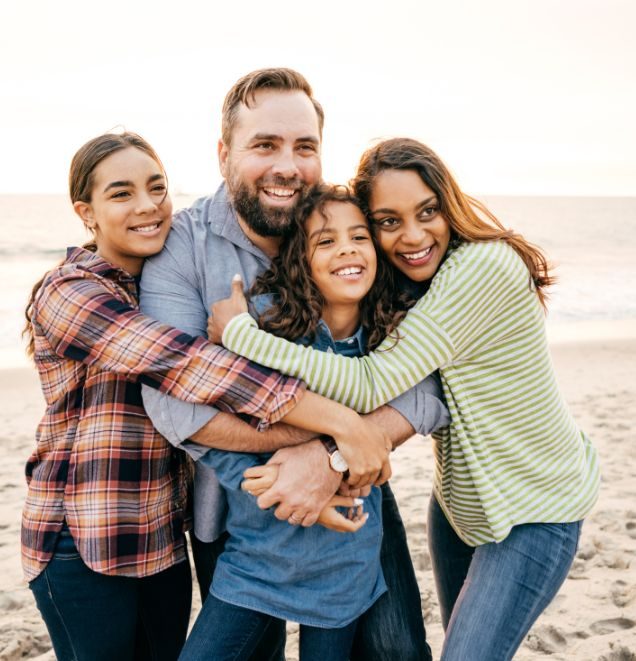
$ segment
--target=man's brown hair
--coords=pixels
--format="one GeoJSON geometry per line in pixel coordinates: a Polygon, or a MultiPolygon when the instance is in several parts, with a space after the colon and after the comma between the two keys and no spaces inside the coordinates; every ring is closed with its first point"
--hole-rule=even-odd
{"type": "Polygon", "coordinates": [[[316,111],[321,137],[324,123],[324,113],[320,104],[313,97],[313,91],[306,79],[300,73],[288,68],[267,68],[254,71],[244,76],[238,80],[226,95],[222,110],[222,141],[228,148],[231,144],[231,138],[241,103],[248,107],[254,102],[256,92],[264,89],[286,91],[300,91],[305,93],[311,101],[316,111]]]}

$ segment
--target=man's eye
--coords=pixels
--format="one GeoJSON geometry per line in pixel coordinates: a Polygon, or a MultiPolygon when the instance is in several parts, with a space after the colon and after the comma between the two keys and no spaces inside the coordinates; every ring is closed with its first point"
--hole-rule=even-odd
{"type": "Polygon", "coordinates": [[[302,144],[304,145],[300,145],[298,149],[301,151],[313,153],[317,152],[316,151],[316,146],[312,144],[302,144]]]}
{"type": "Polygon", "coordinates": [[[256,146],[257,149],[263,150],[265,151],[273,149],[274,147],[273,143],[269,142],[264,142],[266,143],[258,143],[256,146]]]}

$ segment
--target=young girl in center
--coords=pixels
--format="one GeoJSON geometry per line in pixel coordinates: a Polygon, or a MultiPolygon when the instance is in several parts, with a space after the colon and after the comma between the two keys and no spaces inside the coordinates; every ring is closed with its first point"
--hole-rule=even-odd
{"type": "MultiPolygon", "coordinates": [[[[321,526],[304,528],[276,519],[272,511],[259,510],[254,496],[240,489],[245,469],[268,461],[269,454],[246,454],[211,450],[201,460],[214,468],[227,494],[229,508],[227,527],[230,537],[216,567],[212,588],[183,651],[181,659],[247,659],[266,630],[277,618],[300,622],[300,657],[303,661],[348,660],[358,618],[386,591],[380,563],[382,533],[380,488],[374,487],[364,502],[365,513],[354,510],[348,532],[343,533],[321,526]]],[[[322,185],[313,192],[300,212],[296,232],[285,242],[271,268],[258,279],[251,291],[251,305],[262,327],[288,339],[323,350],[357,357],[376,346],[384,336],[394,334],[394,327],[404,316],[409,301],[395,295],[387,267],[378,257],[372,234],[355,198],[345,188],[322,185]]],[[[318,520],[323,523],[343,518],[333,507],[342,502],[337,495],[318,520]]],[[[333,470],[347,470],[333,447],[326,440],[333,470]]]]}

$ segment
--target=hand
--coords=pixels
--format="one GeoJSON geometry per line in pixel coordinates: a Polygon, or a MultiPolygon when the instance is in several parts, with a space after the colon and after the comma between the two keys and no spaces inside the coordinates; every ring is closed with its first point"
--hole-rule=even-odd
{"type": "Polygon", "coordinates": [[[354,425],[348,425],[342,433],[334,433],[334,438],[340,451],[348,465],[350,475],[347,481],[352,488],[362,488],[372,484],[380,485],[387,481],[391,475],[389,456],[392,446],[390,439],[384,430],[367,419],[356,416],[354,425]]]}
{"type": "Polygon", "coordinates": [[[296,522],[306,527],[312,525],[316,522],[321,511],[327,504],[338,488],[342,479],[341,475],[330,468],[327,453],[320,441],[314,440],[300,446],[284,448],[278,451],[271,457],[266,466],[276,465],[278,469],[278,476],[274,484],[258,497],[257,504],[263,510],[278,504],[274,514],[279,520],[287,520],[293,515],[296,522]]]}
{"type": "Polygon", "coordinates": [[[369,514],[363,512],[362,503],[360,499],[340,496],[334,496],[330,500],[325,508],[321,511],[317,522],[321,525],[329,529],[340,532],[355,532],[361,528],[368,520],[369,514]],[[346,517],[335,508],[338,506],[350,508],[346,517]]]}
{"type": "Polygon", "coordinates": [[[371,489],[371,485],[361,488],[352,488],[348,483],[343,481],[338,489],[337,494],[341,496],[345,496],[353,498],[362,498],[367,497],[370,493],[371,489]]]}
{"type": "Polygon", "coordinates": [[[247,303],[243,291],[243,282],[240,274],[235,274],[232,280],[230,297],[218,301],[211,306],[211,315],[208,319],[207,329],[208,335],[208,339],[213,343],[221,345],[223,332],[228,322],[234,317],[244,312],[248,312],[247,303]]]}
{"type": "MultiPolygon", "coordinates": [[[[241,489],[257,497],[269,489],[275,482],[278,477],[279,471],[279,466],[274,464],[269,464],[250,467],[243,474],[246,479],[241,484],[241,489]]],[[[345,496],[350,494],[341,494],[345,496]]]]}

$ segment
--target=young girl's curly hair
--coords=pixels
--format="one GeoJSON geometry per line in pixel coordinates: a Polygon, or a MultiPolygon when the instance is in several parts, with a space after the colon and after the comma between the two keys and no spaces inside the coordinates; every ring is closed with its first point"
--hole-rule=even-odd
{"type": "MultiPolygon", "coordinates": [[[[327,205],[334,202],[351,204],[360,209],[359,201],[346,186],[321,184],[310,193],[299,208],[291,235],[285,239],[269,270],[258,277],[250,291],[250,295],[265,294],[273,295],[273,306],[258,318],[259,325],[265,330],[290,340],[306,337],[313,342],[325,302],[312,277],[305,224],[312,213],[318,212],[327,224],[328,218],[327,205]]],[[[392,336],[396,342],[399,338],[396,327],[416,300],[405,293],[399,292],[394,275],[371,232],[372,239],[377,255],[377,274],[372,288],[360,303],[360,324],[367,329],[367,350],[374,350],[386,336],[392,336]]]]}

